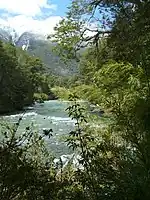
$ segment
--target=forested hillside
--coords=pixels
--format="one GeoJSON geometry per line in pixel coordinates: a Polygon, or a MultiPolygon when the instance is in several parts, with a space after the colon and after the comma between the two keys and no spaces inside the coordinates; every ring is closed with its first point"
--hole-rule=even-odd
{"type": "Polygon", "coordinates": [[[58,55],[54,52],[53,53],[54,44],[53,44],[48,40],[30,40],[30,45],[28,49],[28,51],[30,54],[40,58],[45,65],[47,73],[48,72],[58,76],[65,76],[72,75],[72,74],[77,72],[77,66],[75,62],[71,62],[73,63],[68,67],[65,65],[58,55]]]}
{"type": "Polygon", "coordinates": [[[49,88],[44,66],[42,62],[38,58],[29,56],[28,54],[21,49],[15,47],[14,45],[7,43],[0,42],[0,82],[1,86],[0,93],[0,113],[4,113],[22,109],[24,106],[31,105],[34,101],[34,94],[39,92],[41,93],[42,92],[48,94],[49,92],[49,88]]]}
{"type": "MultiPolygon", "coordinates": [[[[8,127],[3,127],[3,138],[0,144],[0,193],[1,199],[20,200],[61,200],[150,200],[150,194],[150,80],[150,4],[150,0],[128,0],[124,1],[110,0],[72,0],[65,17],[55,28],[55,33],[49,37],[52,43],[56,44],[55,51],[68,65],[72,59],[76,59],[79,64],[80,72],[66,79],[60,81],[58,85],[63,87],[58,87],[53,90],[56,94],[62,96],[68,96],[71,103],[67,109],[68,115],[76,122],[74,128],[65,139],[67,145],[74,151],[77,156],[76,167],[71,159],[67,165],[63,166],[62,160],[56,164],[44,145],[44,138],[48,136],[51,140],[53,130],[44,130],[43,134],[33,133],[28,126],[25,133],[19,138],[16,133],[21,119],[12,129],[8,127]],[[91,115],[84,105],[77,100],[87,100],[91,103],[96,105],[99,109],[105,111],[100,117],[91,115]]],[[[39,60],[25,59],[24,64],[25,68],[19,63],[16,50],[13,46],[1,44],[0,59],[3,74],[1,74],[1,91],[2,97],[0,100],[6,103],[19,101],[23,104],[32,100],[33,95],[33,91],[38,89],[37,80],[42,77],[40,73],[41,67],[39,60]],[[7,83],[12,85],[11,91],[7,91],[7,83]],[[39,72],[34,68],[37,61],[39,72]],[[19,76],[19,91],[16,80],[19,76]],[[13,75],[8,77],[8,73],[13,75]]],[[[24,61],[24,54],[22,58],[24,61]]]]}
{"type": "Polygon", "coordinates": [[[75,61],[73,60],[70,66],[68,68],[60,58],[53,50],[53,48],[56,44],[51,43],[46,37],[45,35],[42,35],[30,32],[24,32],[20,35],[13,29],[8,26],[9,27],[2,26],[0,23],[0,40],[4,41],[5,42],[9,42],[13,44],[17,47],[19,47],[28,52],[29,55],[32,56],[38,57],[43,63],[45,68],[45,71],[50,74],[52,74],[58,76],[68,76],[74,74],[72,73],[77,73],[77,65],[75,61]]]}
{"type": "Polygon", "coordinates": [[[48,40],[44,36],[28,32],[24,32],[18,39],[15,44],[18,46],[22,48],[24,46],[25,46],[25,50],[32,56],[39,57],[41,60],[45,65],[45,70],[49,73],[53,73],[53,74],[62,76],[70,74],[70,72],[71,70],[66,67],[64,63],[60,60],[59,56],[54,52],[53,53],[53,48],[54,44],[53,44],[48,40]]]}

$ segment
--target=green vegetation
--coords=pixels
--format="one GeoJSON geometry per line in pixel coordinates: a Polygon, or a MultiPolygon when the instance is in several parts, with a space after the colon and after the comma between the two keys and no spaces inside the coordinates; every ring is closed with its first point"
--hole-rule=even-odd
{"type": "MultiPolygon", "coordinates": [[[[53,48],[55,45],[49,41],[41,40],[37,38],[32,38],[32,36],[31,35],[30,44],[30,45],[28,49],[28,53],[33,56],[33,55],[39,57],[41,60],[45,65],[45,69],[47,73],[52,74],[56,76],[64,77],[70,75],[71,75],[76,72],[77,72],[77,67],[74,63],[73,60],[70,66],[68,68],[60,58],[53,50],[53,48]]],[[[36,37],[35,35],[34,37],[36,37]]]]}
{"type": "Polygon", "coordinates": [[[41,61],[38,58],[29,56],[27,53],[18,48],[17,48],[11,44],[5,43],[0,42],[0,81],[1,85],[0,94],[0,114],[13,111],[22,109],[23,107],[32,104],[36,99],[37,101],[38,97],[44,99],[42,100],[48,99],[48,95],[51,93],[50,88],[50,84],[49,80],[50,75],[45,74],[45,68],[41,61]],[[38,96],[33,94],[36,93],[43,93],[38,96]]]}
{"type": "MultiPolygon", "coordinates": [[[[52,130],[45,130],[43,135],[34,134],[31,128],[27,127],[25,132],[17,138],[17,128],[20,122],[16,123],[13,128],[4,127],[3,136],[0,143],[0,193],[1,199],[19,200],[36,199],[45,200],[50,199],[57,200],[61,199],[68,200],[144,200],[150,200],[150,194],[150,108],[150,72],[149,68],[150,62],[150,17],[149,12],[150,8],[150,4],[149,0],[138,1],[96,0],[91,1],[85,0],[73,0],[66,17],[55,28],[54,42],[56,44],[55,49],[66,63],[75,58],[79,61],[80,74],[61,80],[57,79],[57,84],[51,83],[55,88],[51,90],[58,96],[69,99],[72,103],[67,109],[69,116],[76,121],[75,126],[75,130],[72,130],[66,140],[66,144],[78,154],[79,158],[76,166],[72,165],[72,159],[67,166],[63,167],[61,159],[59,166],[55,165],[53,158],[50,157],[43,144],[44,140],[47,135],[51,140],[52,130]],[[97,118],[92,118],[86,110],[78,102],[78,96],[100,106],[100,108],[110,113],[106,116],[111,118],[108,123],[101,123],[97,124],[97,118]],[[90,29],[90,23],[99,25],[96,30],[90,29]],[[85,51],[81,53],[80,49],[86,47],[85,51]],[[95,34],[84,34],[89,31],[95,34]],[[59,86],[66,87],[65,90],[59,86]]],[[[28,67],[24,68],[17,64],[14,47],[5,50],[2,44],[0,53],[2,70],[12,76],[7,77],[5,83],[2,78],[0,79],[6,91],[8,83],[12,85],[12,89],[7,92],[1,91],[3,95],[1,99],[6,103],[12,99],[24,103],[25,99],[19,94],[16,98],[15,88],[19,86],[15,81],[16,77],[22,77],[20,72],[28,74],[23,82],[23,86],[19,84],[21,92],[26,88],[26,93],[29,94],[30,79],[33,90],[39,87],[38,83],[41,78],[37,72],[31,73],[34,61],[26,62],[28,67]],[[25,87],[27,76],[29,79],[28,83],[25,87]],[[21,67],[25,70],[21,71],[21,67]]],[[[47,90],[44,83],[42,90],[47,90]]],[[[48,76],[41,80],[49,80],[48,76]]],[[[49,78],[55,81],[54,77],[49,78]]],[[[41,66],[37,60],[39,66],[41,66]]]]}
{"type": "Polygon", "coordinates": [[[149,136],[150,130],[149,122],[150,118],[149,111],[150,88],[149,84],[150,78],[149,70],[150,60],[149,62],[150,48],[149,25],[150,19],[148,12],[150,5],[150,1],[80,1],[72,1],[72,4],[67,14],[67,18],[61,21],[55,29],[57,33],[53,42],[58,42],[56,51],[62,56],[66,63],[71,58],[76,58],[79,62],[80,74],[77,78],[76,83],[72,81],[68,88],[72,94],[78,95],[79,98],[86,99],[95,104],[99,105],[101,109],[110,113],[112,118],[111,122],[108,126],[100,127],[91,127],[85,126],[87,118],[76,105],[70,108],[70,115],[77,119],[77,131],[71,131],[69,143],[74,149],[78,149],[82,158],[81,162],[84,166],[84,170],[78,173],[80,182],[83,187],[84,199],[116,199],[120,200],[125,199],[137,200],[136,199],[150,199],[149,186],[150,182],[149,173],[150,166],[149,162],[150,140],[149,136]],[[94,29],[94,34],[91,36],[85,34],[86,31],[90,31],[90,24],[87,28],[87,23],[98,23],[99,27],[94,29]],[[87,47],[81,56],[78,50],[83,47],[87,47]],[[104,16],[98,18],[98,10],[104,16]]]}
{"type": "MultiPolygon", "coordinates": [[[[61,168],[59,164],[57,168],[53,162],[53,157],[49,153],[45,147],[43,138],[45,137],[50,138],[52,131],[50,130],[45,131],[41,136],[35,132],[33,132],[31,127],[27,127],[24,133],[18,135],[18,128],[23,118],[20,118],[18,122],[11,127],[2,123],[1,127],[0,150],[0,195],[2,200],[8,199],[12,200],[13,199],[29,200],[30,199],[59,199],[63,198],[62,190],[65,185],[71,184],[71,181],[68,182],[67,177],[69,172],[63,172],[67,175],[62,178],[58,176],[59,171],[61,168]]],[[[67,194],[69,196],[69,190],[67,194]]],[[[77,188],[79,186],[74,186],[77,188]]]]}
{"type": "Polygon", "coordinates": [[[48,95],[44,93],[34,93],[34,100],[37,101],[39,100],[41,102],[48,100],[48,95]]]}
{"type": "Polygon", "coordinates": [[[69,89],[67,89],[63,87],[55,86],[57,87],[52,88],[52,92],[61,99],[64,100],[68,100],[70,92],[69,89]]]}
{"type": "Polygon", "coordinates": [[[65,71],[65,67],[64,63],[59,60],[59,57],[52,52],[52,44],[47,41],[37,40],[32,40],[29,47],[28,51],[31,55],[35,55],[39,57],[44,63],[46,66],[46,71],[58,75],[59,73],[59,76],[61,71],[63,75],[63,71],[65,71]]]}

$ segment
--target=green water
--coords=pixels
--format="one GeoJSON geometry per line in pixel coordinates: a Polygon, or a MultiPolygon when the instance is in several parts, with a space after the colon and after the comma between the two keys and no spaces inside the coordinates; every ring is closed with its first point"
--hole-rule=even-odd
{"type": "Polygon", "coordinates": [[[23,116],[23,120],[22,120],[20,125],[19,130],[23,132],[27,126],[33,126],[33,129],[39,131],[40,133],[45,129],[52,129],[53,131],[53,135],[50,139],[46,139],[46,143],[47,143],[49,149],[57,156],[59,156],[72,153],[70,149],[67,146],[63,139],[63,136],[68,134],[74,127],[75,122],[71,120],[68,116],[66,111],[65,110],[69,104],[69,102],[65,101],[64,102],[57,100],[53,100],[51,101],[47,101],[42,104],[40,104],[36,103],[33,107],[28,107],[25,113],[16,113],[6,116],[1,117],[1,120],[7,121],[8,123],[17,122],[20,116],[23,116]]]}

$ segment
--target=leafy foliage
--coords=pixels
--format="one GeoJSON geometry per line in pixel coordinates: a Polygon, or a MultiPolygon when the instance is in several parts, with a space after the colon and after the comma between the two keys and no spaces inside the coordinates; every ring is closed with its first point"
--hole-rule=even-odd
{"type": "Polygon", "coordinates": [[[48,94],[49,90],[48,83],[46,79],[46,75],[44,73],[44,67],[42,63],[38,58],[32,57],[30,56],[20,49],[16,49],[12,44],[10,44],[0,42],[0,81],[1,85],[0,94],[0,113],[10,112],[11,111],[21,109],[26,105],[29,105],[33,103],[33,96],[35,92],[43,92],[48,94]]]}
{"type": "MultiPolygon", "coordinates": [[[[56,27],[56,36],[61,35],[58,45],[58,49],[64,52],[70,52],[74,57],[78,49],[82,48],[84,43],[88,47],[86,53],[80,57],[80,71],[81,75],[78,80],[81,84],[72,88],[73,93],[78,94],[80,98],[87,99],[91,102],[97,104],[106,111],[110,110],[113,121],[107,126],[98,128],[94,127],[94,129],[82,123],[83,114],[79,113],[77,104],[70,108],[69,112],[77,121],[77,129],[70,133],[69,145],[80,152],[81,159],[80,160],[84,169],[77,171],[77,176],[83,187],[83,191],[86,199],[129,199],[133,200],[138,199],[150,199],[149,188],[149,143],[149,99],[150,92],[149,81],[149,24],[150,18],[148,14],[149,6],[149,1],[97,1],[80,0],[73,1],[70,7],[65,20],[56,27]],[[78,33],[72,30],[72,24],[69,19],[78,24],[78,33]],[[97,23],[96,29],[89,29],[89,25],[93,23],[97,23]],[[95,32],[91,37],[86,34],[82,37],[86,31],[95,32]],[[69,50],[67,47],[66,33],[68,30],[69,50]],[[73,31],[78,39],[76,44],[74,39],[75,35],[71,36],[73,31]],[[88,46],[94,43],[97,46],[88,46]],[[74,41],[70,44],[71,39],[74,41]]],[[[55,43],[58,38],[56,37],[55,43]]]]}

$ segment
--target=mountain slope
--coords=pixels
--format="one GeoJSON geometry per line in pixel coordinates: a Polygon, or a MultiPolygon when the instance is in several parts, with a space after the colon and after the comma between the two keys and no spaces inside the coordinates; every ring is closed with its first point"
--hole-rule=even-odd
{"type": "Polygon", "coordinates": [[[0,25],[0,40],[7,42],[10,42],[14,44],[17,39],[18,36],[15,30],[12,28],[8,26],[0,25]]]}
{"type": "Polygon", "coordinates": [[[44,63],[46,65],[47,71],[52,72],[55,74],[62,75],[67,75],[69,73],[69,69],[67,69],[67,68],[57,55],[52,51],[53,46],[50,42],[42,40],[31,40],[28,49],[28,51],[31,55],[38,56],[44,63]]]}
{"type": "Polygon", "coordinates": [[[33,56],[39,57],[45,65],[46,66],[46,70],[49,74],[50,73],[57,75],[66,76],[76,72],[77,71],[77,67],[74,61],[72,64],[69,68],[65,66],[65,65],[60,59],[53,51],[53,44],[42,35],[37,34],[29,32],[25,32],[18,37],[14,29],[7,27],[0,26],[0,40],[2,40],[6,42],[11,42],[24,50],[28,51],[29,54],[33,56]]]}

